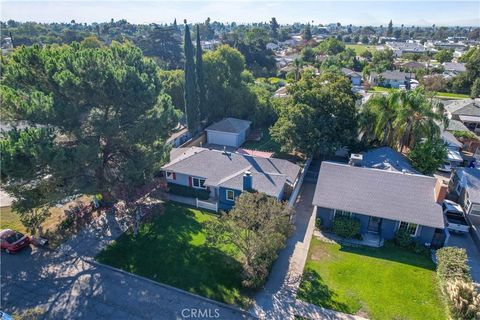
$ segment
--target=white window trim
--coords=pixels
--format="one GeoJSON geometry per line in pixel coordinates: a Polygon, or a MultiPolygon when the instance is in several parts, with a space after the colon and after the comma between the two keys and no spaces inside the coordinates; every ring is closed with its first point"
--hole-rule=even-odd
{"type": "MultiPolygon", "coordinates": [[[[409,235],[412,237],[417,237],[419,232],[420,226],[419,224],[416,224],[416,227],[414,234],[409,235]]],[[[414,224],[416,223],[410,223],[403,221],[398,221],[397,224],[396,229],[396,233],[400,228],[401,222],[403,222],[409,224],[414,224]]]]}
{"type": "Polygon", "coordinates": [[[228,189],[226,189],[226,200],[234,202],[232,201],[235,201],[235,195],[234,190],[228,189]],[[228,195],[229,194],[230,191],[232,193],[232,197],[230,199],[228,195]]]}
{"type": "Polygon", "coordinates": [[[169,180],[174,180],[173,177],[174,172],[172,171],[166,171],[166,178],[169,180]],[[170,177],[169,175],[170,173],[170,177]]]}
{"type": "Polygon", "coordinates": [[[205,185],[205,181],[206,179],[196,177],[192,177],[192,187],[198,189],[207,189],[207,187],[205,185]],[[195,186],[194,180],[197,179],[198,181],[198,186],[195,186]],[[202,188],[200,181],[203,180],[204,182],[204,184],[202,188]]]}
{"type": "MultiPolygon", "coordinates": [[[[355,214],[353,212],[349,212],[349,216],[347,217],[351,218],[353,218],[351,217],[355,214]]],[[[334,216],[333,216],[335,219],[336,213],[337,213],[337,209],[334,209],[334,216]]],[[[338,210],[339,211],[346,212],[348,211],[343,210],[338,210]]]]}

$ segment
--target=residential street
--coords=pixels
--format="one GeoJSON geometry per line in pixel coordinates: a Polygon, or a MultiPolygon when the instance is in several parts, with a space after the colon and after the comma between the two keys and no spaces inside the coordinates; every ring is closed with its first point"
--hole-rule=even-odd
{"type": "Polygon", "coordinates": [[[121,223],[110,218],[107,224],[100,225],[91,232],[85,232],[68,242],[60,252],[34,248],[30,248],[13,255],[1,254],[1,309],[9,313],[40,307],[44,311],[41,319],[178,319],[191,318],[193,312],[206,314],[206,317],[198,317],[195,319],[204,319],[211,315],[219,314],[219,319],[245,319],[250,318],[242,312],[203,298],[126,273],[116,271],[102,265],[90,262],[92,257],[100,250],[99,242],[105,244],[110,240],[116,238],[124,227],[121,223]]]}

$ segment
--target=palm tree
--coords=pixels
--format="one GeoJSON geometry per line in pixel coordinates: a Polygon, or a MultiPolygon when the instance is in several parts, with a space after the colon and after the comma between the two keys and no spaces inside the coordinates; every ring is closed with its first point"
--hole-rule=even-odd
{"type": "Polygon", "coordinates": [[[432,100],[429,100],[423,89],[418,88],[412,91],[399,91],[397,99],[398,107],[393,125],[395,134],[395,139],[401,152],[406,147],[410,149],[418,142],[424,139],[432,139],[440,134],[440,128],[438,124],[444,122],[443,106],[439,104],[435,105],[432,100]]]}

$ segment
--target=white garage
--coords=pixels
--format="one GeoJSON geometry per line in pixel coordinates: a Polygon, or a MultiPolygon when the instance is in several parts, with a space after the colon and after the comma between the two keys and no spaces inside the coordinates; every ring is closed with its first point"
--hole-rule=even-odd
{"type": "Polygon", "coordinates": [[[205,129],[207,133],[207,143],[215,145],[233,147],[237,148],[243,144],[249,132],[250,127],[251,123],[250,121],[233,118],[226,118],[213,124],[205,129]]]}

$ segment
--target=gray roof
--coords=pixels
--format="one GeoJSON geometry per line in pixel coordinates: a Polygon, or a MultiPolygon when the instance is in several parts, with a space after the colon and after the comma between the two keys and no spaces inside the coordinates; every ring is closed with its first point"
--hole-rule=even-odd
{"type": "Polygon", "coordinates": [[[405,171],[409,173],[419,173],[412,166],[407,158],[401,153],[396,151],[389,147],[383,147],[374,149],[364,153],[362,161],[362,166],[379,169],[388,170],[399,172],[405,171]]]}
{"type": "Polygon", "coordinates": [[[264,158],[234,153],[225,153],[221,151],[195,147],[194,149],[185,150],[182,156],[177,156],[177,158],[162,168],[168,170],[192,176],[202,177],[206,179],[205,184],[213,186],[226,186],[232,188],[236,186],[241,190],[239,180],[245,171],[250,171],[253,176],[253,185],[255,190],[269,194],[278,194],[277,191],[282,180],[290,184],[294,184],[299,174],[301,169],[298,165],[283,159],[268,158],[264,158]]]}
{"type": "Polygon", "coordinates": [[[211,125],[204,130],[206,130],[233,133],[240,133],[249,129],[251,122],[251,121],[233,118],[226,118],[222,120],[211,125]]]}
{"type": "Polygon", "coordinates": [[[466,184],[466,189],[468,193],[470,201],[477,203],[480,203],[480,168],[456,168],[456,172],[460,180],[460,181],[464,180],[466,184]]]}
{"type": "Polygon", "coordinates": [[[450,119],[448,123],[447,131],[470,131],[461,121],[453,119],[450,119]]]}
{"type": "Polygon", "coordinates": [[[341,68],[341,72],[346,76],[349,77],[362,77],[360,73],[356,72],[353,70],[346,68],[341,68]]]}
{"type": "Polygon", "coordinates": [[[465,72],[466,70],[465,64],[463,63],[445,62],[444,61],[443,66],[446,71],[465,72]]]}
{"type": "Polygon", "coordinates": [[[480,117],[480,104],[479,104],[472,99],[459,99],[461,100],[456,100],[449,102],[444,105],[444,107],[450,114],[455,115],[460,115],[473,116],[480,117]]]}
{"type": "Polygon", "coordinates": [[[422,63],[415,61],[410,61],[400,64],[400,65],[405,68],[412,69],[422,69],[426,68],[426,65],[423,63],[422,63]]]}
{"type": "Polygon", "coordinates": [[[447,131],[443,131],[441,134],[441,138],[446,142],[449,147],[451,147],[458,148],[458,149],[463,147],[463,144],[451,133],[447,131]]]}
{"type": "MultiPolygon", "coordinates": [[[[252,172],[252,189],[263,192],[268,195],[276,197],[280,194],[284,187],[286,182],[286,178],[285,175],[275,174],[265,174],[256,172],[252,172]]],[[[243,179],[244,171],[232,177],[227,179],[219,184],[219,186],[232,189],[239,190],[243,190],[243,179]]]]}
{"type": "Polygon", "coordinates": [[[415,74],[413,73],[402,72],[397,70],[392,71],[388,70],[379,74],[375,72],[371,72],[371,77],[372,77],[377,80],[380,75],[383,79],[388,80],[400,80],[415,79],[415,74]]]}
{"type": "Polygon", "coordinates": [[[397,221],[401,221],[438,228],[445,228],[441,206],[435,202],[434,196],[435,178],[421,175],[401,173],[377,169],[358,167],[332,162],[322,162],[313,201],[314,206],[343,210],[397,221]]]}

